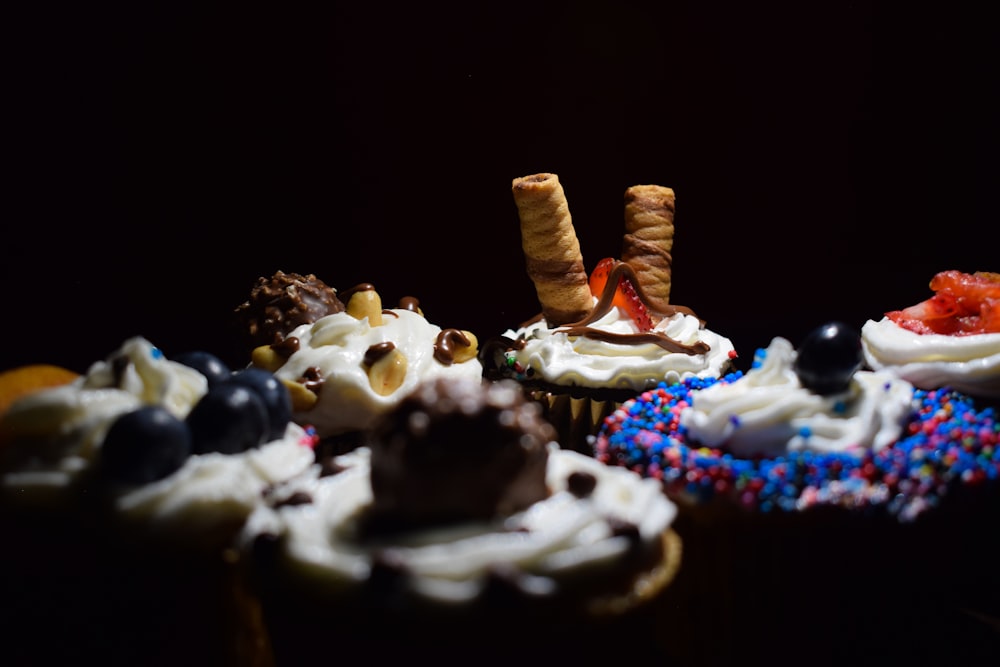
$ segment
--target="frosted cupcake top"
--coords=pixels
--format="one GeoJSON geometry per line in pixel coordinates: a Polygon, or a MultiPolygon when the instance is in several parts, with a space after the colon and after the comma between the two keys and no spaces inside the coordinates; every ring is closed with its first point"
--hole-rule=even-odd
{"type": "Polygon", "coordinates": [[[470,331],[441,327],[428,321],[414,298],[403,299],[397,308],[383,308],[381,298],[372,285],[365,283],[339,294],[346,304],[345,308],[291,328],[278,342],[256,348],[253,354],[253,364],[271,371],[291,389],[294,409],[293,418],[299,423],[313,426],[321,438],[367,429],[378,416],[389,410],[421,382],[439,377],[482,379],[482,366],[477,357],[478,341],[470,331]]]}
{"type": "Polygon", "coordinates": [[[920,303],[898,311],[889,311],[882,319],[866,321],[861,331],[865,362],[872,369],[890,369],[922,389],[949,387],[977,396],[1000,398],[1000,274],[983,272],[967,274],[956,271],[946,271],[935,275],[930,284],[936,295],[920,303]]]}
{"type": "Polygon", "coordinates": [[[788,340],[778,337],[758,357],[755,366],[736,382],[717,384],[694,394],[690,406],[681,413],[681,423],[693,439],[710,447],[723,446],[735,455],[748,456],[758,455],[775,456],[798,450],[821,452],[848,452],[860,456],[868,449],[879,450],[896,441],[910,412],[913,386],[891,374],[857,370],[843,389],[826,395],[810,390],[803,385],[794,367],[796,352],[788,340]]]}
{"type": "Polygon", "coordinates": [[[620,260],[610,256],[599,260],[588,276],[567,199],[557,174],[539,173],[513,179],[512,190],[519,217],[526,272],[534,284],[541,308],[538,317],[486,342],[481,355],[486,379],[509,378],[557,390],[580,386],[620,401],[661,381],[674,382],[689,377],[717,377],[731,369],[736,353],[730,340],[708,329],[690,308],[670,304],[675,207],[674,189],[656,184],[639,184],[627,188],[624,195],[624,232],[620,260]]]}
{"type": "Polygon", "coordinates": [[[494,374],[524,381],[539,381],[555,385],[638,391],[652,387],[661,382],[676,382],[689,377],[718,377],[731,369],[736,353],[730,340],[708,329],[689,308],[665,306],[659,312],[650,304],[630,267],[622,262],[603,259],[592,275],[593,303],[589,315],[580,321],[553,327],[543,317],[505,332],[499,340],[489,342],[496,358],[492,361],[494,374]]]}
{"type": "Polygon", "coordinates": [[[307,471],[314,463],[314,437],[287,419],[290,411],[286,389],[263,371],[231,373],[209,354],[197,357],[213,361],[212,371],[168,359],[148,340],[135,336],[70,384],[37,392],[13,403],[0,424],[6,433],[0,476],[0,490],[6,502],[39,507],[68,507],[96,488],[106,492],[115,513],[157,531],[177,530],[211,539],[214,529],[243,519],[261,499],[264,489],[307,471]]]}
{"type": "Polygon", "coordinates": [[[391,418],[392,424],[377,427],[369,445],[335,459],[339,472],[288,488],[290,501],[257,510],[243,532],[248,548],[273,550],[265,561],[297,574],[311,591],[359,592],[371,586],[377,573],[392,572],[401,595],[446,605],[466,604],[490,595],[498,584],[528,596],[562,595],[570,584],[589,574],[627,573],[637,553],[660,553],[663,534],[670,528],[676,509],[655,480],[644,480],[630,471],[606,466],[589,457],[557,447],[551,427],[541,421],[538,405],[525,400],[519,387],[506,381],[485,386],[468,380],[425,386],[391,418]]]}
{"type": "Polygon", "coordinates": [[[856,511],[877,508],[906,521],[935,506],[958,485],[973,486],[1000,481],[1000,425],[992,408],[977,409],[969,397],[944,389],[929,391],[913,388],[892,373],[857,370],[849,352],[860,345],[845,345],[839,361],[827,363],[828,353],[813,355],[804,344],[792,355],[786,342],[775,340],[767,350],[758,350],[752,370],[715,379],[689,379],[673,385],[662,385],[627,402],[604,422],[595,443],[595,458],[607,464],[622,466],[661,481],[670,496],[701,503],[722,497],[736,506],[758,511],[798,511],[821,505],[841,506],[856,511]]]}

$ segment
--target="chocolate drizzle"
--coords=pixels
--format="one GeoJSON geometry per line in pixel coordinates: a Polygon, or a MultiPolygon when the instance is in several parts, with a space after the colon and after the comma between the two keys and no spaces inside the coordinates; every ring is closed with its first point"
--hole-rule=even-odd
{"type": "Polygon", "coordinates": [[[450,366],[454,362],[455,350],[456,345],[463,347],[467,347],[471,344],[468,338],[461,330],[450,328],[442,330],[438,335],[434,347],[434,358],[440,363],[446,366],[450,366]]]}
{"type": "Polygon", "coordinates": [[[278,355],[286,359],[290,357],[300,349],[300,341],[298,337],[294,336],[289,336],[278,342],[271,345],[270,348],[278,355]]]}
{"type": "Polygon", "coordinates": [[[711,349],[707,343],[700,341],[690,345],[679,342],[661,333],[653,331],[630,334],[622,334],[603,331],[589,326],[609,312],[614,307],[613,302],[619,281],[624,277],[628,279],[634,287],[639,298],[657,321],[674,316],[679,313],[695,316],[694,312],[687,307],[670,305],[661,310],[656,310],[650,305],[650,301],[643,291],[632,268],[624,262],[618,261],[611,271],[598,302],[589,314],[581,320],[558,327],[556,330],[571,336],[582,336],[592,339],[616,344],[631,345],[654,344],[669,352],[681,353],[690,355],[705,354],[711,349]]]}
{"type": "Polygon", "coordinates": [[[394,343],[387,341],[374,344],[368,347],[364,356],[363,363],[367,366],[371,366],[379,360],[392,352],[396,347],[394,343]]]}
{"type": "Polygon", "coordinates": [[[347,304],[349,303],[351,298],[355,293],[367,291],[372,291],[375,289],[373,283],[360,283],[340,293],[339,296],[342,303],[347,304]]]}
{"type": "Polygon", "coordinates": [[[399,308],[405,310],[416,313],[420,313],[420,304],[417,298],[410,296],[406,296],[399,300],[399,308]]]}
{"type": "Polygon", "coordinates": [[[318,395],[324,381],[321,371],[318,367],[313,366],[306,369],[301,377],[297,381],[307,389],[318,395]]]}

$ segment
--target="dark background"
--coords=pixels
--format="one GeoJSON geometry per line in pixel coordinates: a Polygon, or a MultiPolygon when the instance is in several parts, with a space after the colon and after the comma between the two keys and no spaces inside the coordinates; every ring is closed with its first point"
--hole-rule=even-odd
{"type": "Polygon", "coordinates": [[[431,322],[491,336],[535,314],[540,307],[524,270],[517,214],[510,191],[512,178],[542,171],[557,173],[565,189],[587,267],[621,252],[624,189],[640,182],[671,186],[678,195],[672,301],[693,308],[715,330],[732,338],[744,364],[776,334],[795,340],[828,319],[856,324],[929,297],[927,282],[937,270],[999,270],[995,190],[997,37],[984,2],[927,12],[886,3],[805,3],[620,2],[383,4],[224,2],[51,3],[6,9],[4,220],[7,232],[0,257],[4,294],[0,368],[31,362],[58,363],[81,371],[132,335],[143,335],[170,354],[193,348],[212,350],[234,365],[248,360],[232,327],[232,313],[258,277],[277,271],[313,273],[337,289],[372,281],[389,306],[405,295],[417,296],[431,322]]]}

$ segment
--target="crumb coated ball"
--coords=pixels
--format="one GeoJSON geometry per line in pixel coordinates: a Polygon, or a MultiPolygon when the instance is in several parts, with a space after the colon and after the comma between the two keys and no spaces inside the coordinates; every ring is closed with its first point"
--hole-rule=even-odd
{"type": "Polygon", "coordinates": [[[238,306],[235,311],[239,322],[248,338],[251,347],[274,344],[281,341],[286,334],[301,324],[311,323],[327,315],[343,311],[344,305],[337,296],[337,291],[327,285],[313,274],[306,275],[277,271],[271,278],[259,277],[252,289],[248,300],[238,306]]]}
{"type": "Polygon", "coordinates": [[[691,439],[679,416],[691,402],[692,394],[718,382],[727,383],[740,379],[740,372],[718,379],[694,379],[670,386],[663,384],[626,403],[605,421],[595,444],[595,457],[608,464],[624,466],[648,477],[661,479],[669,495],[703,502],[724,495],[745,508],[762,511],[793,511],[819,505],[839,505],[860,510],[880,508],[905,521],[940,503],[949,490],[960,484],[975,485],[1000,480],[1000,423],[993,408],[977,409],[971,398],[952,390],[914,391],[912,415],[898,441],[878,451],[869,450],[863,455],[798,451],[775,457],[739,457],[717,447],[707,447],[691,439]]]}
{"type": "Polygon", "coordinates": [[[402,527],[478,519],[486,520],[520,511],[549,495],[546,483],[547,445],[557,438],[553,427],[543,419],[538,405],[525,399],[522,388],[511,380],[487,385],[477,380],[440,380],[423,383],[394,410],[379,420],[367,438],[371,453],[371,484],[374,498],[373,513],[383,527],[402,527]]]}

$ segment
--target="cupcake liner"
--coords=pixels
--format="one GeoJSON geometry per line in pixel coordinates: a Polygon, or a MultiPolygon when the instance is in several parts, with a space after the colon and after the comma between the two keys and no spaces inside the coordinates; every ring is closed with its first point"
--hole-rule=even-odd
{"type": "Polygon", "coordinates": [[[753,512],[719,502],[697,505],[680,500],[677,526],[685,545],[685,558],[669,598],[660,607],[659,634],[669,658],[683,665],[766,664],[810,653],[810,664],[837,665],[860,661],[912,660],[924,665],[932,657],[974,665],[987,664],[1000,648],[1000,628],[987,601],[998,599],[987,552],[995,554],[996,537],[984,536],[981,522],[967,511],[930,514],[907,524],[884,514],[869,514],[836,507],[818,507],[799,512],[753,512]],[[992,552],[985,542],[995,543],[992,552]]]}
{"type": "Polygon", "coordinates": [[[526,393],[529,398],[543,406],[543,416],[557,429],[560,445],[564,448],[593,456],[591,440],[597,433],[603,420],[622,404],[623,400],[603,399],[586,396],[574,395],[568,392],[563,393],[550,389],[527,389],[526,393]]]}

